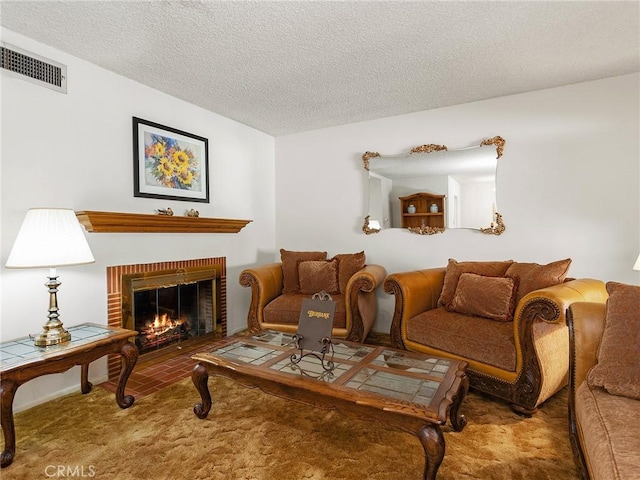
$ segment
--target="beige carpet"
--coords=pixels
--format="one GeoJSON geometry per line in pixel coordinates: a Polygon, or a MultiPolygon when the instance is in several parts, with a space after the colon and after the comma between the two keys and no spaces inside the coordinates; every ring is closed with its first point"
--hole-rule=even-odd
{"type": "MultiPolygon", "coordinates": [[[[112,395],[98,387],[87,395],[73,394],[16,414],[17,451],[14,463],[0,472],[2,479],[80,478],[113,479],[315,480],[320,479],[343,480],[393,480],[422,479],[423,451],[417,438],[375,422],[371,423],[266,395],[258,390],[245,388],[226,379],[211,377],[208,381],[215,401],[207,419],[200,420],[192,412],[193,405],[200,399],[189,378],[139,400],[128,410],[118,408],[112,395]]],[[[439,471],[439,479],[577,479],[568,437],[566,395],[564,391],[545,404],[534,417],[527,419],[514,414],[506,405],[472,392],[466,398],[462,409],[469,422],[461,433],[445,427],[446,454],[439,471]]]]}

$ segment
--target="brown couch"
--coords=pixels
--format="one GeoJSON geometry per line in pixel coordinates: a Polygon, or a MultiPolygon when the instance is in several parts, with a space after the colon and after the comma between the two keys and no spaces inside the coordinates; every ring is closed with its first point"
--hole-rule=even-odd
{"type": "Polygon", "coordinates": [[[281,262],[264,265],[246,269],[241,273],[239,281],[242,286],[251,288],[252,295],[247,321],[248,329],[252,332],[270,329],[292,333],[297,331],[302,302],[303,298],[310,298],[312,294],[321,291],[329,293],[336,304],[332,337],[363,343],[373,326],[377,313],[377,302],[374,290],[384,281],[386,270],[380,265],[366,265],[364,252],[352,254],[339,254],[328,260],[326,252],[295,252],[281,249],[281,262]]]}
{"type": "Polygon", "coordinates": [[[569,420],[571,441],[575,461],[584,479],[619,480],[640,478],[640,287],[610,282],[606,284],[610,295],[607,305],[581,302],[572,304],[568,311],[568,323],[570,335],[570,359],[569,420]]]}
{"type": "Polygon", "coordinates": [[[516,412],[526,415],[534,414],[539,405],[567,384],[569,348],[565,312],[570,304],[579,301],[604,302],[607,295],[603,281],[588,279],[564,281],[571,259],[545,265],[513,262],[458,262],[451,259],[447,267],[390,274],[384,282],[385,292],[395,295],[395,309],[390,333],[393,346],[423,353],[465,360],[469,363],[468,371],[471,387],[509,402],[516,412]]]}

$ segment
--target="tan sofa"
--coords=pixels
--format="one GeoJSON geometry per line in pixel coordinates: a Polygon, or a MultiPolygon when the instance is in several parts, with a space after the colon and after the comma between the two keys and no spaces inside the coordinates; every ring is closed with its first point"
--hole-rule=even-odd
{"type": "Polygon", "coordinates": [[[468,372],[471,387],[507,401],[516,412],[526,415],[534,414],[539,405],[567,384],[569,350],[565,311],[570,304],[580,301],[605,302],[607,295],[603,281],[588,279],[564,281],[570,259],[547,265],[528,264],[513,262],[457,262],[451,258],[446,268],[436,268],[391,274],[384,281],[385,292],[395,295],[395,309],[390,333],[393,346],[423,353],[465,360],[469,363],[468,372]],[[468,278],[477,283],[477,289],[469,294],[460,296],[462,280],[468,278]],[[508,314],[502,318],[491,313],[491,304],[497,298],[508,314]],[[478,310],[459,308],[459,303],[479,303],[478,310]],[[517,293],[509,298],[509,292],[505,286],[515,289],[514,283],[518,284],[517,293]],[[455,303],[453,299],[459,298],[464,301],[455,303]]]}
{"type": "Polygon", "coordinates": [[[582,302],[571,305],[568,312],[568,323],[570,335],[570,358],[569,421],[571,442],[575,461],[584,479],[619,480],[640,478],[640,287],[636,287],[609,282],[606,287],[611,295],[606,305],[582,302]]]}
{"type": "Polygon", "coordinates": [[[386,270],[380,265],[366,265],[364,252],[353,254],[339,254],[328,260],[326,252],[293,252],[282,249],[281,254],[282,262],[269,264],[246,269],[241,273],[239,281],[242,286],[251,288],[251,301],[247,321],[248,328],[252,333],[268,329],[293,333],[297,331],[302,301],[318,291],[327,291],[336,303],[336,307],[332,337],[363,343],[375,323],[377,312],[377,303],[375,291],[385,278],[386,270]]]}

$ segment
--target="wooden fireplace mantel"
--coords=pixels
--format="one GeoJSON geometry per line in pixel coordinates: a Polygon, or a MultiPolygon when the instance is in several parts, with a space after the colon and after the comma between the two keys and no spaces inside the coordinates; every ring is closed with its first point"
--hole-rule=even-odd
{"type": "Polygon", "coordinates": [[[237,233],[253,220],[211,218],[142,214],[90,211],[77,211],[76,216],[88,232],[105,233],[237,233]]]}

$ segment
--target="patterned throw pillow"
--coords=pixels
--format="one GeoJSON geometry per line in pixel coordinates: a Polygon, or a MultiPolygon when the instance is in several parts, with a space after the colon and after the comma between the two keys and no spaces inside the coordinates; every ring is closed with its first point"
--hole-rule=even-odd
{"type": "Polygon", "coordinates": [[[602,387],[612,394],[640,400],[640,286],[633,286],[615,282],[608,282],[606,286],[609,296],[606,305],[606,312],[605,325],[597,356],[599,362],[588,372],[587,381],[590,386],[602,387]]]}
{"type": "Polygon", "coordinates": [[[561,260],[544,265],[540,265],[536,263],[526,263],[514,262],[507,270],[505,275],[519,278],[519,286],[517,298],[517,303],[527,294],[535,290],[548,287],[559,284],[563,282],[567,274],[572,260],[570,258],[561,260]]]}
{"type": "Polygon", "coordinates": [[[449,311],[469,315],[473,315],[500,321],[512,321],[516,303],[515,301],[518,288],[518,278],[504,277],[491,277],[468,273],[462,273],[460,277],[452,301],[444,307],[449,311]]]}
{"type": "Polygon", "coordinates": [[[283,273],[283,293],[299,293],[298,263],[301,261],[310,260],[326,260],[327,252],[322,252],[312,251],[306,252],[288,251],[284,249],[280,249],[283,273]]]}
{"type": "Polygon", "coordinates": [[[364,251],[351,254],[338,254],[332,257],[338,261],[339,289],[340,293],[346,293],[346,289],[349,279],[356,273],[364,267],[365,263],[365,255],[364,251]]]}
{"type": "Polygon", "coordinates": [[[319,292],[324,291],[330,294],[338,294],[338,263],[336,259],[330,260],[308,261],[301,261],[298,266],[298,272],[300,288],[300,293],[305,294],[312,295],[319,292]]]}
{"type": "Polygon", "coordinates": [[[445,306],[451,302],[455,293],[459,278],[462,273],[473,273],[488,276],[503,276],[509,267],[513,262],[512,260],[504,261],[478,261],[458,262],[453,259],[449,259],[448,265],[445,273],[444,284],[438,302],[438,306],[445,306]]]}

